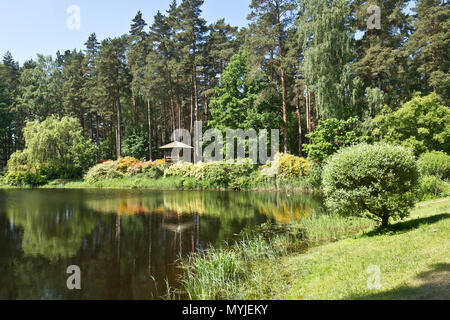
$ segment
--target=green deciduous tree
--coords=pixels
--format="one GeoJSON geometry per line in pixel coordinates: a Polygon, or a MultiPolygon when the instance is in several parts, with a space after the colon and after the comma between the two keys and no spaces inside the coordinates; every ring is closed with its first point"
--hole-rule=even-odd
{"type": "Polygon", "coordinates": [[[441,105],[436,95],[433,93],[424,97],[417,95],[410,101],[404,104],[401,108],[394,112],[389,112],[383,115],[378,116],[375,121],[377,127],[374,131],[373,134],[389,142],[399,144],[413,149],[416,154],[435,150],[450,153],[450,111],[448,107],[441,105]]]}
{"type": "Polygon", "coordinates": [[[308,158],[321,162],[323,161],[343,147],[347,147],[364,141],[364,137],[361,137],[359,130],[360,122],[355,118],[350,118],[346,120],[330,119],[323,121],[319,121],[319,124],[315,131],[307,136],[313,143],[304,145],[304,148],[308,155],[308,158]]]}
{"type": "Polygon", "coordinates": [[[266,85],[265,81],[249,79],[250,70],[248,65],[249,53],[246,51],[241,51],[232,57],[220,80],[220,84],[216,89],[216,95],[211,101],[211,114],[212,118],[208,125],[212,128],[216,128],[223,131],[228,128],[236,129],[237,128],[247,129],[272,128],[275,124],[276,111],[266,102],[260,100],[259,95],[266,85]],[[268,108],[272,108],[272,112],[266,112],[268,108]]]}
{"type": "Polygon", "coordinates": [[[350,7],[348,1],[344,0],[310,0],[301,2],[299,16],[297,23],[298,28],[297,36],[304,53],[304,59],[302,69],[306,83],[314,95],[315,106],[318,114],[325,118],[343,118],[349,114],[347,108],[350,104],[351,93],[350,68],[350,63],[352,59],[352,35],[350,23],[350,7]]]}
{"type": "MultiPolygon", "coordinates": [[[[78,177],[95,163],[96,151],[95,147],[91,141],[83,136],[82,128],[79,122],[76,118],[64,117],[61,120],[54,116],[52,116],[41,122],[37,121],[28,122],[24,130],[24,135],[26,146],[23,152],[19,151],[22,156],[12,157],[18,164],[23,165],[24,160],[28,164],[28,168],[32,167],[44,170],[46,170],[47,165],[52,172],[44,172],[54,178],[60,177],[73,178],[78,177]]],[[[8,171],[21,170],[21,166],[15,166],[14,163],[8,163],[8,171]]]]}

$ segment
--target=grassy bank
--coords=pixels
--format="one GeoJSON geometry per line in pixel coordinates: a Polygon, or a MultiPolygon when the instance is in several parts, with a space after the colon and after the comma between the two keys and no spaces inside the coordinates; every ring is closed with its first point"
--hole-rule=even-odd
{"type": "MultiPolygon", "coordinates": [[[[55,180],[37,188],[52,189],[88,189],[92,188],[99,189],[133,189],[168,190],[236,190],[231,186],[226,186],[216,185],[207,181],[200,181],[194,178],[188,178],[176,176],[164,177],[158,179],[154,179],[146,177],[137,176],[133,177],[129,176],[124,176],[119,178],[96,181],[96,182],[61,180],[55,180]]],[[[238,190],[249,191],[278,191],[301,192],[311,192],[319,190],[311,186],[308,181],[301,179],[279,179],[273,178],[258,181],[248,185],[241,185],[238,190]]],[[[19,187],[9,186],[0,182],[0,188],[31,188],[31,186],[23,186],[19,187]]]]}
{"type": "Polygon", "coordinates": [[[206,255],[195,254],[184,262],[185,276],[183,280],[184,293],[191,299],[429,299],[450,299],[450,245],[448,241],[450,234],[450,198],[438,201],[419,204],[408,220],[397,223],[384,230],[375,227],[374,223],[366,219],[329,216],[317,217],[275,229],[267,225],[253,235],[248,235],[239,243],[219,249],[213,249],[206,255]],[[374,274],[367,271],[370,265],[379,266],[380,272],[381,289],[369,290],[367,284],[368,278],[374,274]]]}

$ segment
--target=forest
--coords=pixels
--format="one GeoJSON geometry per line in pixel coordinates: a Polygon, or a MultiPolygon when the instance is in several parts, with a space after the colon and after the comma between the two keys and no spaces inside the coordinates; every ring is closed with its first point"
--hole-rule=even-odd
{"type": "MultiPolygon", "coordinates": [[[[209,24],[202,15],[204,0],[173,0],[165,12],[156,12],[151,23],[144,21],[143,11],[122,19],[130,22],[129,33],[100,40],[93,32],[78,49],[63,48],[52,56],[41,55],[20,65],[10,52],[1,52],[0,73],[0,268],[6,272],[0,279],[0,299],[35,298],[39,299],[92,298],[225,300],[254,299],[449,299],[450,171],[450,4],[440,0],[251,0],[247,27],[231,26],[225,18],[209,24]],[[172,133],[180,128],[194,134],[199,120],[206,136],[207,130],[280,132],[279,147],[267,163],[250,163],[250,147],[245,159],[206,162],[170,161],[160,148],[174,141],[172,133]],[[83,291],[65,292],[67,265],[75,263],[83,267],[83,291]],[[370,287],[373,272],[381,274],[376,288],[370,287]]],[[[274,146],[272,138],[258,141],[260,154],[262,144],[274,146]]]]}
{"type": "Polygon", "coordinates": [[[407,141],[419,154],[426,151],[449,151],[448,123],[446,119],[450,94],[449,53],[450,8],[445,2],[433,0],[417,0],[409,10],[410,1],[375,1],[382,13],[380,29],[367,30],[368,8],[372,1],[327,0],[251,0],[248,27],[239,29],[227,23],[225,18],[209,25],[202,16],[203,0],[182,0],[179,4],[174,0],[165,12],[157,12],[151,25],[147,25],[139,11],[132,20],[129,33],[113,38],[97,39],[95,32],[87,39],[84,50],[57,51],[55,57],[39,55],[20,66],[8,51],[4,54],[0,69],[0,168],[5,167],[12,154],[25,148],[26,125],[53,117],[71,117],[79,120],[83,136],[93,142],[96,162],[128,156],[151,161],[163,157],[159,147],[171,141],[171,134],[177,127],[192,131],[194,121],[203,121],[203,128],[280,129],[281,152],[322,160],[331,149],[362,140],[369,142],[385,139],[407,141]],[[423,99],[436,106],[435,119],[429,119],[421,132],[418,116],[404,117],[408,111],[397,113],[403,106],[414,99],[423,99]],[[410,123],[398,123],[398,116],[410,123]]]}

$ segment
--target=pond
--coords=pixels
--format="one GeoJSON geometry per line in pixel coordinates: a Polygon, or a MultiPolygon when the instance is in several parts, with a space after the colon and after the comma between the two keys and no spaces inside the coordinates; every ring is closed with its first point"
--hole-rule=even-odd
{"type": "Polygon", "coordinates": [[[285,223],[323,213],[321,198],[315,195],[271,193],[162,191],[112,190],[0,190],[0,299],[160,299],[166,292],[166,282],[175,287],[179,278],[178,258],[196,250],[204,250],[210,246],[220,245],[225,240],[232,240],[241,231],[269,221],[276,223],[285,223]],[[80,266],[81,273],[81,290],[68,290],[66,283],[68,277],[67,268],[72,265],[80,266]]]}

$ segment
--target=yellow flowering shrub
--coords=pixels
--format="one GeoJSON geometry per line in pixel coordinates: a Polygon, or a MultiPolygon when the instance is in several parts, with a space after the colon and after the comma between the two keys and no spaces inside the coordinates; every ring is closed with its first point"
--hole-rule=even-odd
{"type": "Polygon", "coordinates": [[[135,165],[139,162],[139,160],[131,157],[127,157],[123,158],[120,158],[118,161],[118,171],[125,174],[128,170],[129,168],[134,166],[135,165]]]}
{"type": "Polygon", "coordinates": [[[278,174],[280,177],[287,178],[294,178],[299,177],[308,176],[311,165],[305,158],[292,155],[288,154],[283,154],[278,158],[279,163],[278,174]]]}
{"type": "Polygon", "coordinates": [[[165,164],[165,159],[159,159],[152,162],[154,163],[152,164],[156,165],[160,165],[165,164]]]}

